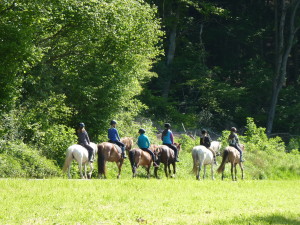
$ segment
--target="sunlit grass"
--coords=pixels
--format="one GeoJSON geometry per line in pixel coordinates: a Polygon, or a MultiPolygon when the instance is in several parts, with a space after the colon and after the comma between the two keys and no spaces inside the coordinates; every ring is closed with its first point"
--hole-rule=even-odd
{"type": "Polygon", "coordinates": [[[199,181],[188,179],[163,179],[159,180],[153,179],[148,180],[140,178],[134,179],[127,178],[119,180],[115,179],[105,180],[75,180],[59,179],[41,180],[7,179],[0,180],[1,198],[0,211],[0,224],[136,224],[140,223],[155,224],[300,224],[300,181],[242,181],[236,182],[228,181],[212,180],[199,181]]]}

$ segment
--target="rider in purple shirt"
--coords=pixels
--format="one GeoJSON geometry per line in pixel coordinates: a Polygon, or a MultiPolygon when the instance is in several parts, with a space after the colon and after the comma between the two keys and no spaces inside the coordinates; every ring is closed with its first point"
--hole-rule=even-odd
{"type": "Polygon", "coordinates": [[[111,127],[112,128],[108,129],[108,136],[109,142],[113,143],[117,145],[121,148],[122,152],[121,156],[123,157],[121,158],[127,158],[125,150],[125,146],[121,141],[120,143],[120,138],[118,133],[118,129],[117,131],[116,126],[117,122],[113,120],[110,123],[111,127]]]}

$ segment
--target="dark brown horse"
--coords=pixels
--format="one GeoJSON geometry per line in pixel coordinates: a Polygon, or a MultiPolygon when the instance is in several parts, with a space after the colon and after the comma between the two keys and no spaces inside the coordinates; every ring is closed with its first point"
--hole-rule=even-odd
{"type": "Polygon", "coordinates": [[[152,159],[151,155],[147,152],[137,148],[129,151],[129,157],[132,169],[133,177],[136,177],[137,169],[140,166],[144,166],[146,169],[147,173],[147,177],[150,178],[150,168],[152,163],[152,159]]]}
{"type": "MultiPolygon", "coordinates": [[[[218,173],[222,173],[222,181],[224,178],[225,163],[230,162],[231,164],[231,171],[232,181],[237,180],[236,173],[237,175],[237,171],[236,166],[238,163],[241,169],[242,177],[243,180],[244,178],[244,171],[242,163],[240,160],[240,155],[239,151],[235,148],[230,146],[227,146],[224,151],[223,154],[222,158],[222,162],[218,169],[217,170],[218,173]],[[235,175],[233,175],[233,170],[235,170],[235,175]]],[[[242,150],[244,151],[244,145],[241,145],[242,150]]]]}
{"type": "Polygon", "coordinates": [[[105,179],[106,177],[106,162],[116,162],[116,163],[118,167],[118,173],[117,178],[120,178],[121,170],[124,159],[121,157],[121,153],[119,147],[114,144],[108,142],[104,142],[100,144],[98,144],[98,172],[99,178],[102,178],[102,174],[105,179]]]}
{"type": "MultiPolygon", "coordinates": [[[[176,173],[176,163],[174,151],[172,149],[165,145],[159,145],[157,146],[151,146],[151,147],[158,158],[157,162],[159,163],[163,163],[164,164],[164,168],[165,174],[168,179],[169,175],[171,177],[175,177],[176,173]],[[170,166],[172,163],[173,169],[173,173],[171,176],[171,170],[170,166]]],[[[178,150],[178,155],[179,153],[181,148],[181,144],[175,143],[174,144],[178,150]]],[[[154,172],[156,178],[158,178],[157,171],[158,171],[158,167],[155,167],[154,172]]]]}

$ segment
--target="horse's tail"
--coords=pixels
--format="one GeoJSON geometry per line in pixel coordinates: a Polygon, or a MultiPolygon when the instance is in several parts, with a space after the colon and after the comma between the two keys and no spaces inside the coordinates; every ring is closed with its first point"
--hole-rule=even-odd
{"type": "Polygon", "coordinates": [[[98,147],[98,174],[105,174],[105,161],[104,150],[104,146],[103,144],[99,144],[98,147]]]}
{"type": "Polygon", "coordinates": [[[199,155],[197,151],[193,149],[192,152],[193,163],[193,167],[192,172],[195,174],[197,174],[198,162],[200,162],[199,155]]]}
{"type": "Polygon", "coordinates": [[[71,147],[69,147],[66,152],[66,157],[63,168],[63,172],[66,172],[71,163],[73,159],[73,152],[71,147]]]}
{"type": "Polygon", "coordinates": [[[229,152],[228,153],[228,149],[225,149],[223,153],[222,161],[218,169],[217,170],[218,173],[224,172],[223,171],[225,167],[225,165],[227,161],[229,152]]]}
{"type": "Polygon", "coordinates": [[[129,158],[131,165],[133,171],[134,171],[135,163],[135,149],[131,149],[133,150],[129,151],[129,158]]]}

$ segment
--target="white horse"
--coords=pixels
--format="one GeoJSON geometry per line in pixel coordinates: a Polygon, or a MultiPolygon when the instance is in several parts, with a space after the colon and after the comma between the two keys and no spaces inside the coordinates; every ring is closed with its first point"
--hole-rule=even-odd
{"type": "MultiPolygon", "coordinates": [[[[93,169],[93,163],[90,163],[88,159],[88,150],[82,146],[78,144],[74,144],[67,149],[66,153],[66,157],[63,169],[63,170],[65,173],[68,168],[68,176],[69,180],[71,178],[70,171],[71,165],[74,158],[78,163],[80,174],[81,178],[91,178],[92,173],[93,169]],[[87,173],[86,166],[88,163],[90,167],[90,171],[87,177],[87,173]],[[84,167],[84,175],[83,177],[82,168],[82,164],[84,167]]],[[[96,154],[98,150],[96,143],[90,142],[90,145],[93,149],[93,154],[94,158],[96,154]]]]}
{"type": "Polygon", "coordinates": [[[205,178],[206,174],[206,165],[211,165],[211,177],[213,181],[214,179],[213,168],[214,162],[213,153],[204,146],[202,145],[198,145],[200,146],[196,146],[192,149],[193,167],[193,171],[196,175],[196,179],[199,180],[200,180],[200,172],[203,165],[204,165],[204,170],[203,179],[205,178]]]}
{"type": "Polygon", "coordinates": [[[210,147],[210,149],[214,150],[216,154],[216,156],[220,155],[221,143],[222,142],[216,141],[212,141],[210,147]]]}

